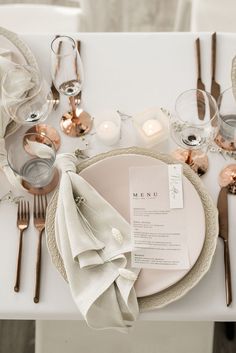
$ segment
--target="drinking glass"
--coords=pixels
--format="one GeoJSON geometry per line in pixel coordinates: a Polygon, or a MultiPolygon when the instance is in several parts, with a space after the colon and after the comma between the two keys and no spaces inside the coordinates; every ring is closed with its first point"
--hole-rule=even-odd
{"type": "Polygon", "coordinates": [[[173,156],[177,159],[188,164],[199,176],[203,175],[206,171],[208,167],[208,158],[206,154],[207,149],[211,141],[214,140],[218,130],[218,108],[215,99],[208,93],[204,91],[192,89],[184,92],[177,98],[175,106],[175,113],[171,116],[170,125],[171,134],[174,140],[181,148],[173,152],[173,156]],[[200,109],[205,115],[199,114],[200,109]]]}
{"type": "Polygon", "coordinates": [[[54,189],[58,181],[58,173],[54,166],[54,164],[56,157],[56,150],[52,141],[47,137],[41,134],[31,133],[22,133],[14,137],[14,140],[7,143],[7,158],[9,166],[14,172],[17,175],[21,178],[22,185],[31,193],[36,194],[45,194],[54,189]]]}
{"type": "Polygon", "coordinates": [[[81,136],[89,132],[92,126],[92,120],[89,114],[81,109],[76,102],[75,98],[81,91],[84,80],[82,62],[75,41],[71,37],[65,36],[58,36],[51,42],[51,47],[52,53],[51,57],[52,65],[52,76],[53,82],[57,90],[62,94],[70,98],[71,112],[68,112],[63,115],[60,125],[63,132],[70,136],[81,136]]]}
{"type": "Polygon", "coordinates": [[[219,131],[216,137],[215,142],[223,149],[227,151],[236,151],[236,100],[234,96],[232,87],[225,90],[220,96],[218,101],[219,117],[219,131]]]}
{"type": "MultiPolygon", "coordinates": [[[[236,101],[232,86],[223,92],[220,96],[218,101],[219,117],[219,130],[215,140],[218,146],[222,148],[223,150],[235,153],[236,149],[236,101]]],[[[236,163],[227,166],[220,172],[219,178],[220,186],[223,187],[228,186],[229,191],[236,194],[236,163]]]]}

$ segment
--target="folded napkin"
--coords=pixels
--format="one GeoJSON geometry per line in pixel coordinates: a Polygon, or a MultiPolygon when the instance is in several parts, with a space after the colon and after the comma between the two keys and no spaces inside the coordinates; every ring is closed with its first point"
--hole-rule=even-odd
{"type": "Polygon", "coordinates": [[[114,328],[126,332],[136,319],[139,311],[137,299],[134,287],[134,283],[138,275],[139,269],[131,269],[130,262],[131,241],[130,232],[130,226],[127,222],[95,189],[80,176],[76,174],[76,168],[77,158],[71,154],[57,156],[57,165],[62,171],[62,175],[59,189],[58,202],[55,220],[55,232],[57,245],[63,260],[71,293],[76,304],[89,326],[97,329],[114,328]]]}

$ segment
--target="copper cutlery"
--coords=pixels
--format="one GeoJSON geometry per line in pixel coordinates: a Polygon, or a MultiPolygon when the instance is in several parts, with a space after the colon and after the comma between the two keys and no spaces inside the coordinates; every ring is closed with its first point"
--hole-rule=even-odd
{"type": "MultiPolygon", "coordinates": [[[[80,91],[74,98],[76,106],[77,105],[80,103],[81,100],[81,97],[82,91],[80,91]]],[[[78,39],[77,43],[77,47],[79,54],[80,52],[80,42],[78,39]]],[[[79,76],[78,72],[77,75],[79,76]]]]}
{"type": "MultiPolygon", "coordinates": [[[[211,95],[216,99],[214,100],[218,101],[221,91],[221,88],[218,82],[217,83],[215,77],[216,71],[216,57],[217,53],[216,46],[217,39],[216,37],[216,33],[213,33],[211,39],[211,95]]],[[[205,86],[203,82],[202,83],[201,72],[201,57],[200,44],[200,40],[198,37],[195,42],[196,49],[197,69],[197,88],[200,90],[205,91],[205,86]]],[[[205,110],[205,106],[203,94],[200,93],[202,92],[198,92],[197,96],[198,108],[198,115],[200,120],[204,120],[205,110]]]]}
{"type": "MultiPolygon", "coordinates": [[[[53,97],[53,109],[55,109],[56,110],[59,104],[60,100],[60,94],[56,88],[53,81],[52,82],[51,86],[51,90],[53,97]]],[[[58,65],[56,69],[57,72],[59,69],[60,62],[58,60],[58,65]]],[[[58,50],[59,52],[60,50],[60,44],[58,50]]],[[[56,38],[59,36],[57,35],[54,37],[56,38]]]]}
{"type": "MultiPolygon", "coordinates": [[[[201,59],[200,44],[200,40],[198,37],[195,42],[196,46],[196,50],[197,68],[197,89],[200,90],[205,91],[205,86],[203,82],[202,83],[201,72],[201,59]]],[[[198,91],[197,95],[198,115],[200,120],[203,120],[205,115],[205,106],[204,97],[202,92],[198,91]]]]}
{"type": "Polygon", "coordinates": [[[60,95],[53,82],[52,81],[51,87],[52,97],[53,97],[52,101],[53,105],[53,109],[56,110],[60,102],[60,95]]]}
{"type": "Polygon", "coordinates": [[[23,239],[23,235],[24,231],[28,228],[30,219],[30,217],[29,202],[24,200],[20,200],[18,204],[17,221],[17,226],[20,231],[20,235],[18,253],[17,266],[16,279],[14,289],[15,292],[19,292],[20,288],[20,284],[21,264],[22,255],[23,239]]]}
{"type": "Polygon", "coordinates": [[[228,187],[226,186],[221,188],[218,198],[217,206],[219,214],[219,237],[222,238],[224,245],[224,256],[225,278],[226,301],[227,306],[231,305],[232,299],[232,294],[231,277],[230,260],[230,256],[228,238],[229,240],[228,233],[228,187]]]}
{"type": "Polygon", "coordinates": [[[220,85],[216,82],[215,78],[216,68],[216,33],[213,33],[212,36],[212,44],[211,51],[212,67],[211,84],[211,94],[215,99],[217,101],[220,95],[220,85]]]}
{"type": "Polygon", "coordinates": [[[34,221],[34,225],[36,229],[37,229],[39,234],[37,251],[36,270],[35,291],[34,298],[34,302],[38,304],[40,297],[40,291],[41,269],[42,247],[42,237],[45,227],[46,212],[47,206],[47,199],[46,195],[34,195],[34,205],[33,209],[34,221]]]}

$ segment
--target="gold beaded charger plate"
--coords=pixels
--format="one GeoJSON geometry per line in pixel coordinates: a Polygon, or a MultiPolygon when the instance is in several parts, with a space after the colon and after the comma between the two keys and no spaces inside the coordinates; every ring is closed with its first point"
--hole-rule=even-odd
{"type": "MultiPolygon", "coordinates": [[[[38,65],[36,60],[33,54],[30,49],[27,45],[23,40],[19,38],[17,34],[6,29],[2,27],[0,27],[0,48],[3,49],[9,50],[11,53],[11,58],[14,63],[19,64],[25,65],[29,65],[33,67],[38,70],[38,65]]],[[[7,127],[6,131],[5,136],[7,136],[15,132],[19,127],[19,126],[16,122],[11,120],[7,127]]]]}
{"type": "MultiPolygon", "coordinates": [[[[215,206],[205,187],[199,178],[187,165],[183,165],[183,179],[185,219],[188,219],[187,225],[188,233],[188,243],[191,267],[189,270],[176,271],[168,270],[142,270],[135,286],[139,302],[140,310],[149,310],[162,307],[180,298],[196,285],[209,269],[214,255],[218,236],[218,214],[215,206]]],[[[101,154],[80,163],[77,167],[77,172],[85,179],[109,202],[129,221],[129,215],[128,172],[129,167],[132,166],[171,164],[176,162],[172,157],[141,148],[133,147],[131,148],[124,148],[101,154]]],[[[48,249],[53,263],[65,280],[67,280],[64,265],[56,244],[54,223],[57,204],[57,193],[56,191],[50,202],[48,209],[46,223],[46,232],[48,249]]]]}

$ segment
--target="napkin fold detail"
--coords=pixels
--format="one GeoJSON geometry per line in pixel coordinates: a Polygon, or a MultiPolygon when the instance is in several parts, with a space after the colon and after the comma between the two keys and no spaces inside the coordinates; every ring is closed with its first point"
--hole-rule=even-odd
{"type": "Polygon", "coordinates": [[[130,225],[93,187],[80,176],[76,174],[76,168],[77,158],[71,154],[65,154],[57,157],[57,166],[62,172],[55,221],[55,235],[58,248],[63,260],[71,293],[74,301],[90,327],[98,329],[114,328],[127,333],[128,327],[132,326],[137,317],[139,310],[134,284],[140,270],[131,268],[131,250],[130,225]]]}

